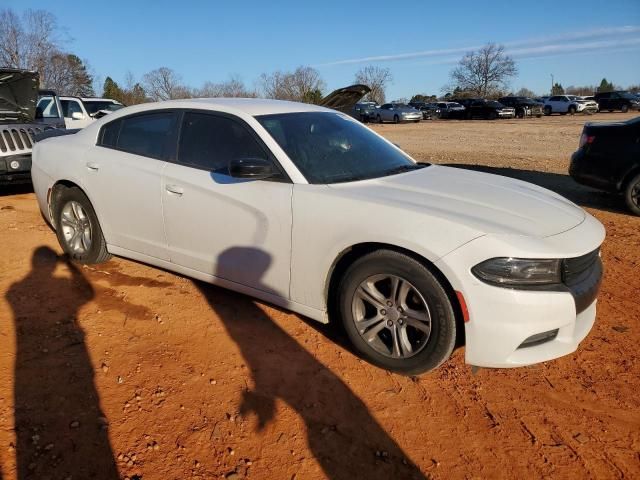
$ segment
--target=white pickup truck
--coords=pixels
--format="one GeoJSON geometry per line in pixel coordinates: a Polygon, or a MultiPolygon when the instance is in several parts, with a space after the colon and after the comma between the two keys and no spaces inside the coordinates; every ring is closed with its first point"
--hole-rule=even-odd
{"type": "MultiPolygon", "coordinates": [[[[69,129],[82,129],[100,117],[124,107],[121,103],[111,99],[99,98],[92,98],[65,96],[59,97],[66,128],[69,129]]],[[[39,102],[45,103],[47,101],[46,97],[42,97],[39,102]]]]}

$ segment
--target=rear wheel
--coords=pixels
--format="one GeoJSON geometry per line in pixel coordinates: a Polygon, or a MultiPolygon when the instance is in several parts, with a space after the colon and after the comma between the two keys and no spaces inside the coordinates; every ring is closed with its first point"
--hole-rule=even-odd
{"type": "Polygon", "coordinates": [[[633,178],[629,181],[625,189],[624,196],[628,207],[633,214],[640,216],[640,173],[633,178]]]}
{"type": "Polygon", "coordinates": [[[456,336],[455,314],[448,296],[442,285],[429,269],[414,259],[398,252],[387,250],[379,250],[356,260],[346,271],[339,285],[339,308],[345,329],[356,350],[368,361],[383,368],[405,374],[419,374],[435,368],[448,359],[454,347],[456,336]]]}
{"type": "Polygon", "coordinates": [[[621,108],[622,113],[627,113],[629,109],[628,105],[623,105],[621,108]]]}
{"type": "Polygon", "coordinates": [[[102,263],[112,258],[106,248],[106,244],[95,212],[89,200],[83,192],[77,187],[71,187],[57,186],[54,192],[53,201],[53,217],[56,229],[56,234],[59,242],[64,251],[72,260],[86,264],[102,263]]]}

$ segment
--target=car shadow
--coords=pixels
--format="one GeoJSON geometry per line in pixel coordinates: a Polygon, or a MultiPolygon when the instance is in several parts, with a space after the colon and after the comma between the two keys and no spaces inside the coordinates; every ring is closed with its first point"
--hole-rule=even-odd
{"type": "Polygon", "coordinates": [[[628,213],[623,196],[597,190],[577,183],[568,175],[555,173],[535,171],[503,167],[493,167],[485,165],[459,164],[441,164],[446,166],[466,169],[505,176],[529,182],[553,191],[581,206],[616,213],[628,213]]]}
{"type": "Polygon", "coordinates": [[[94,381],[94,371],[84,338],[84,333],[77,319],[80,308],[95,297],[95,293],[89,282],[75,266],[48,247],[40,247],[33,253],[31,270],[25,278],[11,285],[5,297],[12,310],[16,337],[15,382],[14,391],[17,479],[56,478],[88,478],[115,479],[119,477],[108,435],[108,422],[100,407],[100,401],[94,381]]]}
{"type": "MultiPolygon", "coordinates": [[[[308,446],[327,477],[334,480],[358,478],[377,479],[422,479],[426,478],[370,413],[367,407],[340,378],[312,355],[271,318],[250,298],[200,282],[195,284],[223,324],[228,334],[238,347],[248,367],[255,387],[241,392],[240,414],[257,416],[257,430],[261,431],[268,423],[276,421],[276,400],[281,400],[297,413],[305,423],[308,446]]],[[[252,285],[260,286],[260,280],[271,264],[271,258],[265,251],[248,247],[233,247],[222,253],[217,264],[226,264],[225,257],[236,258],[244,253],[254,259],[252,285]]]]}
{"type": "Polygon", "coordinates": [[[30,183],[8,184],[0,184],[0,197],[10,196],[14,195],[30,193],[34,193],[33,185],[29,182],[30,183]]]}

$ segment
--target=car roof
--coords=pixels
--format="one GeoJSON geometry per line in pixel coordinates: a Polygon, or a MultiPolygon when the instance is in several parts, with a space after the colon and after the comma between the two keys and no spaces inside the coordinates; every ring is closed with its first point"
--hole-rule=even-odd
{"type": "Polygon", "coordinates": [[[252,116],[275,114],[305,112],[336,112],[327,108],[315,105],[289,101],[267,99],[247,98],[194,98],[190,99],[170,100],[159,102],[140,104],[122,109],[115,113],[122,112],[122,116],[130,113],[169,108],[204,109],[205,110],[222,110],[229,113],[244,114],[252,116]]]}

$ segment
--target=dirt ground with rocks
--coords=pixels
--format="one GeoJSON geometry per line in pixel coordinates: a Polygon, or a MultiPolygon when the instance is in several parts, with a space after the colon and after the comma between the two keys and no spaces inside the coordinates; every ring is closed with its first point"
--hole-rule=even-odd
{"type": "Polygon", "coordinates": [[[69,264],[39,212],[31,188],[0,188],[0,479],[264,479],[327,479],[640,478],[640,218],[628,215],[620,198],[580,187],[566,175],[570,153],[576,149],[583,122],[620,120],[631,115],[602,115],[495,121],[429,121],[418,124],[372,126],[420,160],[479,169],[525,179],[555,190],[583,206],[606,226],[607,236],[601,252],[606,270],[595,327],[576,353],[542,364],[511,370],[482,369],[474,375],[464,360],[463,346],[437,371],[415,378],[398,376],[372,366],[353,355],[340,331],[240,295],[118,257],[105,264],[89,267],[69,264]]]}

